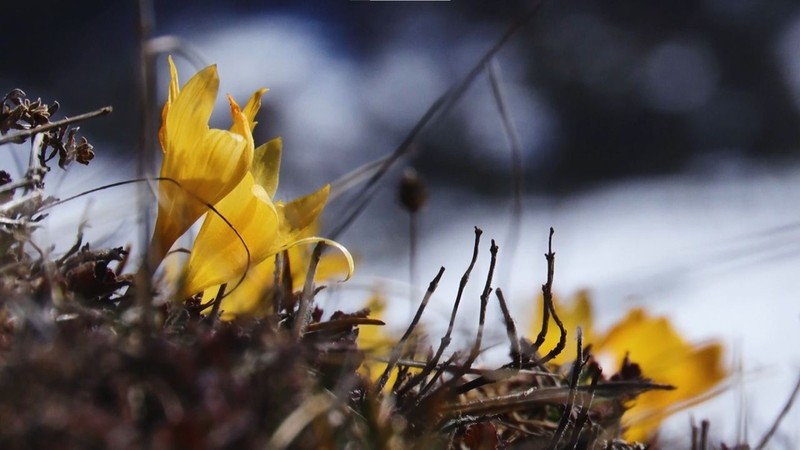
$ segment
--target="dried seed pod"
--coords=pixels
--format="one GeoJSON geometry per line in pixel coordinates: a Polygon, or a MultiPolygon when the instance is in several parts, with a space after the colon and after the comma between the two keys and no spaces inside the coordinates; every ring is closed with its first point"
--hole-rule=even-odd
{"type": "Polygon", "coordinates": [[[413,214],[420,210],[427,200],[427,190],[425,184],[414,169],[407,168],[399,185],[399,200],[406,210],[413,214]]]}
{"type": "Polygon", "coordinates": [[[85,137],[81,137],[80,142],[77,146],[75,150],[75,158],[77,162],[84,165],[88,165],[95,155],[93,151],[93,147],[88,141],[85,137]]]}

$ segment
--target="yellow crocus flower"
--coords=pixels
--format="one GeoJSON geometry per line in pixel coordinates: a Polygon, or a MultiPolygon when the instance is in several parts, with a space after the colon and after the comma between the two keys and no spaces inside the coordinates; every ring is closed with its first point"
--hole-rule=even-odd
{"type": "Polygon", "coordinates": [[[163,152],[163,160],[159,176],[173,180],[179,184],[168,181],[160,181],[158,189],[158,212],[149,256],[156,266],[175,242],[198,218],[208,210],[207,205],[217,203],[239,185],[252,164],[254,147],[252,133],[253,119],[260,106],[260,99],[266,89],[261,89],[255,92],[243,110],[232,98],[228,96],[233,124],[229,130],[210,129],[208,124],[217,94],[219,83],[216,66],[210,66],[197,73],[180,89],[178,85],[178,75],[173,61],[169,57],[170,79],[168,98],[162,110],[162,125],[159,131],[159,138],[163,152]]]}
{"type": "MultiPolygon", "coordinates": [[[[570,304],[564,304],[554,299],[556,311],[563,322],[568,334],[568,343],[572,341],[576,328],[581,326],[584,337],[584,345],[592,344],[592,352],[604,367],[604,373],[609,376],[618,370],[627,354],[631,362],[638,364],[644,376],[658,383],[673,385],[677,389],[669,391],[657,390],[644,393],[636,397],[626,410],[622,418],[622,424],[625,429],[624,436],[627,440],[645,442],[653,438],[663,420],[683,406],[708,394],[727,375],[722,363],[722,345],[713,342],[698,346],[686,342],[672,326],[667,318],[650,316],[642,308],[634,308],[605,334],[596,334],[593,329],[591,304],[586,292],[582,291],[570,304]]],[[[541,353],[545,353],[555,345],[559,338],[559,330],[551,320],[541,353]]],[[[574,360],[574,353],[569,346],[553,362],[562,365],[574,360]]],[[[535,339],[541,325],[541,303],[540,299],[535,320],[531,329],[531,336],[535,339]]]]}
{"type": "Polygon", "coordinates": [[[187,265],[186,276],[180,295],[185,297],[225,283],[238,283],[226,299],[224,309],[228,317],[250,307],[252,303],[261,299],[264,291],[264,274],[272,281],[272,273],[265,274],[260,266],[280,251],[302,244],[323,241],[338,248],[347,259],[348,275],[353,271],[352,258],[344,248],[334,242],[316,237],[309,237],[308,231],[315,226],[327,200],[329,189],[327,185],[318,191],[285,204],[271,201],[277,190],[281,151],[281,141],[278,137],[255,150],[255,162],[240,184],[227,196],[214,206],[217,212],[208,214],[198,234],[187,265]],[[238,237],[231,226],[238,232],[238,237]],[[224,222],[223,217],[231,224],[224,222]]]}

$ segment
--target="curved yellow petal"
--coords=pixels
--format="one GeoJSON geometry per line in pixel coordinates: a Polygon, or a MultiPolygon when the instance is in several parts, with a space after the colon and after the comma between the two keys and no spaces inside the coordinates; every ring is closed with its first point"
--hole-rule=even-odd
{"type": "Polygon", "coordinates": [[[227,223],[215,213],[209,213],[198,234],[187,265],[187,275],[182,291],[182,295],[192,295],[213,286],[229,282],[238,281],[248,266],[253,267],[278,251],[281,243],[279,239],[279,219],[274,207],[266,196],[257,194],[264,189],[254,183],[252,175],[247,173],[242,181],[232,192],[216,205],[217,211],[229,221],[245,242],[249,250],[249,256],[242,243],[227,223]]]}
{"type": "MultiPolygon", "coordinates": [[[[354,271],[354,260],[347,248],[335,241],[321,237],[314,236],[293,240],[286,240],[287,243],[280,251],[298,246],[305,246],[305,245],[322,243],[335,249],[345,258],[347,266],[347,272],[341,282],[347,281],[351,278],[354,271]]],[[[315,281],[317,278],[315,275],[315,281]]]]}
{"type": "MultiPolygon", "coordinates": [[[[318,264],[315,276],[315,282],[324,282],[335,278],[340,280],[346,278],[348,273],[354,272],[354,262],[351,253],[336,252],[334,253],[328,253],[323,256],[318,264]]],[[[305,279],[305,273],[301,278],[305,279]]]]}
{"type": "MultiPolygon", "coordinates": [[[[251,268],[243,281],[236,290],[230,291],[223,304],[222,320],[230,320],[238,316],[247,315],[254,316],[266,314],[272,308],[272,291],[274,286],[275,264],[275,257],[267,257],[264,261],[251,268]]],[[[315,282],[320,283],[328,281],[334,278],[345,278],[352,269],[347,255],[339,252],[333,253],[328,252],[322,255],[315,274],[315,282]]],[[[302,289],[306,278],[309,262],[313,247],[308,245],[296,245],[287,249],[289,268],[292,280],[292,289],[296,291],[302,289]]],[[[213,300],[214,291],[212,288],[207,300],[213,300]]],[[[309,231],[317,231],[313,226],[309,231]]]]}

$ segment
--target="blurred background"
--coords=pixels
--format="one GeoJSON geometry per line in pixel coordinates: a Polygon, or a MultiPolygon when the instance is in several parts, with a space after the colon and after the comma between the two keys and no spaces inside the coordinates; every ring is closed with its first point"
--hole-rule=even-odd
{"type": "MultiPolygon", "coordinates": [[[[790,0],[678,0],[670,2],[593,1],[549,2],[496,55],[497,76],[520,141],[525,192],[520,222],[513,222],[512,155],[488,78],[482,73],[450,110],[436,118],[415,143],[413,153],[396,166],[361,217],[339,239],[361,258],[356,279],[333,297],[360,290],[364,298],[380,284],[403,315],[409,310],[408,215],[397,203],[396,183],[405,167],[414,167],[427,184],[429,201],[420,213],[415,288],[420,290],[443,264],[448,270],[429,319],[434,323],[448,312],[458,279],[470,259],[474,225],[484,229],[483,274],[488,266],[488,238],[496,238],[502,250],[498,276],[524,328],[531,322],[532,306],[545,276],[544,254],[549,226],[555,227],[556,291],[566,298],[585,287],[592,293],[600,328],[611,325],[635,305],[666,316],[693,342],[720,338],[726,345],[728,362],[741,359],[745,371],[726,394],[692,412],[695,418],[712,417],[712,433],[729,443],[735,442],[742,409],[751,443],[768,427],[789,394],[800,367],[799,323],[800,189],[800,4],[790,0]]],[[[378,2],[334,0],[300,2],[235,0],[224,3],[202,0],[189,5],[155,1],[155,36],[178,35],[204,64],[218,63],[222,92],[244,101],[257,87],[269,87],[256,131],[256,143],[282,135],[284,152],[280,192],[283,199],[306,193],[394,150],[432,103],[473,67],[482,55],[531,5],[522,1],[378,2]]],[[[98,153],[91,165],[51,174],[51,189],[61,197],[134,176],[139,124],[137,109],[138,48],[136,2],[46,0],[6,4],[0,52],[0,91],[19,87],[31,96],[62,103],[62,114],[73,115],[111,103],[115,113],[81,126],[98,153]]],[[[88,215],[97,245],[136,242],[133,189],[108,190],[51,214],[44,237],[62,243],[88,215]]],[[[800,413],[792,412],[774,444],[791,448],[800,441],[800,413]]],[[[348,205],[348,194],[331,203],[325,219],[334,225],[348,205]]],[[[26,148],[3,155],[5,167],[24,166],[26,148]]],[[[181,83],[200,67],[177,57],[181,83]]],[[[671,420],[666,431],[685,431],[689,418],[684,413],[671,420]]],[[[159,103],[166,92],[166,62],[159,57],[159,103]]],[[[223,94],[212,126],[227,127],[223,94]]],[[[463,330],[468,334],[474,316],[466,306],[463,330]]],[[[483,281],[475,272],[472,309],[483,281]]],[[[502,328],[493,339],[502,346],[502,328]]]]}

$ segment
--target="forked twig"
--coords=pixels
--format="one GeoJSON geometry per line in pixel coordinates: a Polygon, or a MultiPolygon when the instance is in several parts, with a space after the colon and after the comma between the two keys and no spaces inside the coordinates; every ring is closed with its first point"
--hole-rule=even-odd
{"type": "MultiPolygon", "coordinates": [[[[475,340],[467,359],[460,366],[460,370],[455,372],[451,378],[437,390],[445,390],[452,389],[454,386],[462,381],[462,377],[466,374],[466,370],[471,367],[479,355],[484,331],[486,312],[488,305],[488,299],[492,290],[491,286],[497,259],[497,254],[499,249],[494,240],[492,240],[490,250],[491,258],[490,265],[484,289],[480,298],[481,302],[479,314],[479,318],[478,329],[475,340]]],[[[458,392],[458,387],[453,391],[458,392]]]]}
{"type": "Polygon", "coordinates": [[[470,353],[469,359],[463,366],[470,367],[479,355],[485,326],[486,310],[487,310],[489,297],[492,291],[491,287],[497,260],[497,255],[499,248],[494,240],[491,240],[490,253],[491,256],[489,269],[486,280],[483,292],[480,298],[481,304],[479,314],[479,324],[476,338],[470,353]]]}
{"type": "MultiPolygon", "coordinates": [[[[482,230],[475,226],[475,237],[472,258],[468,267],[461,278],[455,301],[452,309],[447,331],[442,338],[435,354],[429,363],[430,365],[424,369],[418,374],[407,384],[407,388],[418,384],[424,380],[438,363],[443,353],[450,343],[456,317],[463,293],[477,259],[479,251],[480,238],[482,234],[482,230]]],[[[430,387],[431,383],[426,384],[428,385],[422,387],[421,392],[427,391],[430,387]]]]}
{"type": "Polygon", "coordinates": [[[545,256],[548,260],[547,277],[546,282],[542,287],[543,294],[542,311],[542,322],[539,334],[538,334],[536,339],[532,344],[533,349],[537,351],[540,349],[547,335],[550,310],[548,303],[548,297],[552,303],[552,297],[546,294],[552,292],[553,273],[551,271],[551,266],[549,260],[549,256],[552,251],[552,247],[551,246],[554,230],[551,226],[548,242],[548,252],[545,256]]]}
{"type": "Polygon", "coordinates": [[[472,366],[476,360],[480,353],[481,346],[485,323],[486,312],[488,304],[488,299],[491,293],[491,286],[497,259],[498,247],[493,239],[490,248],[491,259],[486,281],[483,292],[480,298],[481,302],[479,314],[479,322],[475,340],[468,356],[466,360],[457,367],[452,376],[433,391],[429,393],[428,392],[438,377],[435,377],[420,390],[416,404],[423,408],[432,400],[443,396],[451,396],[451,394],[459,395],[459,383],[463,383],[463,377],[472,366]]]}
{"type": "Polygon", "coordinates": [[[376,394],[382,391],[389,377],[389,375],[396,365],[401,356],[405,343],[411,335],[418,324],[423,313],[432,295],[435,291],[446,268],[442,267],[429,285],[428,289],[420,304],[412,321],[399,341],[394,347],[386,367],[374,388],[374,393],[376,394]]]}
{"type": "MultiPolygon", "coordinates": [[[[552,238],[555,230],[551,226],[549,236],[548,251],[545,255],[548,263],[547,276],[547,281],[542,287],[544,300],[543,301],[543,315],[542,328],[536,341],[533,345],[534,352],[539,349],[545,338],[551,313],[561,332],[561,338],[558,345],[543,358],[537,360],[534,354],[533,359],[520,364],[519,368],[542,367],[545,362],[550,360],[562,351],[565,345],[566,339],[566,333],[563,324],[555,313],[555,309],[552,300],[552,288],[554,276],[555,253],[552,250],[552,238]]],[[[485,377],[479,377],[463,384],[457,388],[457,392],[462,394],[469,391],[492,382],[493,381],[485,377]]],[[[505,369],[514,367],[513,362],[502,367],[505,369]]]]}
{"type": "MultiPolygon", "coordinates": [[[[555,309],[552,291],[555,263],[555,254],[552,250],[552,241],[554,230],[551,226],[548,241],[548,251],[545,255],[547,262],[547,282],[542,286],[543,300],[543,306],[552,317],[559,329],[560,335],[559,341],[556,346],[546,355],[539,360],[535,361],[536,364],[543,364],[553,359],[563,351],[566,345],[567,332],[555,309]]],[[[546,321],[543,316],[542,332],[546,335],[547,328],[546,321]]],[[[537,339],[537,343],[541,337],[543,342],[544,337],[541,332],[537,339]]],[[[537,352],[540,346],[534,346],[537,352]]]]}

